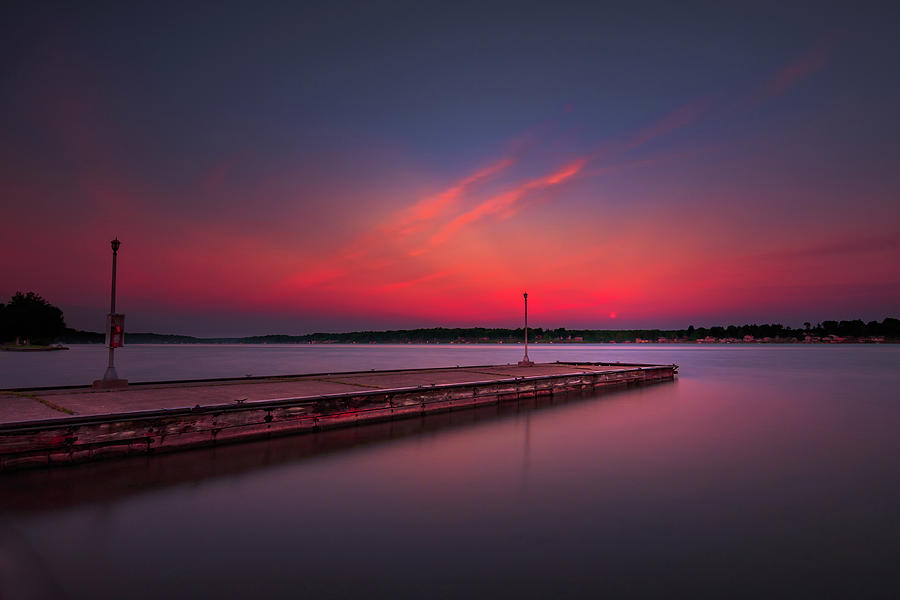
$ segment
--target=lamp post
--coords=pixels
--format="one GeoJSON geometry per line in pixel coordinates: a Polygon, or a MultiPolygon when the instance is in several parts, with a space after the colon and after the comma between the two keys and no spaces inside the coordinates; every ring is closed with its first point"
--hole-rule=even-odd
{"type": "Polygon", "coordinates": [[[527,302],[528,294],[523,292],[524,301],[525,329],[525,351],[523,360],[519,361],[518,366],[533,366],[534,363],[529,359],[528,354],[528,332],[527,309],[527,302]]]}
{"type": "Polygon", "coordinates": [[[113,254],[112,261],[112,271],[110,305],[110,311],[107,318],[108,365],[102,380],[95,380],[93,384],[94,388],[114,388],[127,386],[127,380],[118,378],[114,363],[114,349],[122,346],[124,341],[124,315],[116,314],[116,287],[117,265],[117,253],[121,243],[117,237],[110,242],[113,254]]]}

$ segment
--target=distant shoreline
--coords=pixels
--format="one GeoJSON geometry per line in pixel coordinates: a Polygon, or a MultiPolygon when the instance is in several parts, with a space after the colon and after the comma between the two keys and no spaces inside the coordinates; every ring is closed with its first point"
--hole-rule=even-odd
{"type": "MultiPolygon", "coordinates": [[[[778,324],[703,327],[674,330],[652,329],[593,330],[559,328],[555,329],[528,328],[528,340],[530,344],[568,344],[591,343],[640,344],[754,344],[761,343],[800,344],[893,343],[900,342],[900,319],[886,318],[881,322],[873,321],[866,323],[861,320],[845,321],[825,321],[814,326],[808,322],[803,329],[794,329],[778,324]]],[[[335,333],[314,333],[297,335],[277,334],[236,337],[229,336],[209,337],[144,332],[126,333],[126,343],[139,344],[517,344],[523,341],[525,333],[523,328],[443,328],[439,327],[402,330],[362,331],[335,333]]],[[[105,335],[101,333],[67,329],[58,339],[64,343],[105,343],[105,335]]]]}
{"type": "MultiPolygon", "coordinates": [[[[551,341],[529,342],[529,346],[599,345],[658,346],[672,345],[685,346],[716,346],[720,345],[739,346],[772,345],[797,345],[801,346],[818,345],[870,345],[899,344],[900,340],[868,341],[822,341],[812,342],[779,340],[781,341],[756,341],[752,342],[736,341],[670,341],[666,342],[652,341],[635,342],[631,341],[618,342],[614,341],[551,341]]],[[[220,341],[197,340],[199,341],[178,341],[172,342],[150,341],[130,341],[127,345],[173,346],[206,345],[237,345],[258,346],[262,345],[283,346],[344,346],[355,345],[359,346],[378,345],[404,346],[409,345],[434,345],[483,346],[506,345],[511,346],[524,345],[523,342],[498,342],[490,341],[468,342],[434,342],[430,341],[412,342],[390,342],[270,342],[220,341]]],[[[69,342],[75,345],[104,345],[100,342],[69,342]]]]}
{"type": "Polygon", "coordinates": [[[58,345],[43,346],[31,345],[11,345],[9,346],[3,346],[1,350],[11,352],[43,352],[67,350],[70,348],[58,345]]]}

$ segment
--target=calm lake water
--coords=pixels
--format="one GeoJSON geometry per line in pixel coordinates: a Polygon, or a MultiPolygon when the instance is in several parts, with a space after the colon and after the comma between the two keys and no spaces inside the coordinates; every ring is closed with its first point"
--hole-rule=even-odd
{"type": "MultiPolygon", "coordinates": [[[[350,598],[767,597],[897,597],[900,592],[900,346],[577,346],[537,346],[530,353],[535,360],[602,360],[680,364],[678,381],[596,395],[578,394],[335,431],[159,456],[0,476],[0,598],[345,597],[350,598]]],[[[121,375],[132,381],[508,362],[519,360],[522,346],[130,346],[116,356],[121,375]]],[[[104,348],[89,346],[50,354],[0,354],[0,387],[85,383],[103,374],[104,348]]]]}

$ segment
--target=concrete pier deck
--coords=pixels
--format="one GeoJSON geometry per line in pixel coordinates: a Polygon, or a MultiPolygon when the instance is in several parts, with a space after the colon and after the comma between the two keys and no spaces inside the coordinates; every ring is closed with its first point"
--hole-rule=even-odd
{"type": "Polygon", "coordinates": [[[116,456],[158,452],[407,417],[572,391],[672,380],[677,372],[677,365],[646,365],[611,363],[568,363],[540,363],[530,367],[500,365],[304,375],[134,384],[125,389],[105,391],[76,387],[0,390],[0,470],[78,462],[116,456]]]}

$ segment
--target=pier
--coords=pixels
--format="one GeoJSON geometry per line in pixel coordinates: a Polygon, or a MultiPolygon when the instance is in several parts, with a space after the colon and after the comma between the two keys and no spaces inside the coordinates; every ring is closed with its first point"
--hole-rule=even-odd
{"type": "Polygon", "coordinates": [[[657,365],[583,362],[555,362],[530,366],[492,365],[444,368],[309,374],[305,375],[139,383],[124,389],[98,390],[88,386],[0,390],[0,470],[50,466],[122,456],[156,453],[405,418],[544,396],[674,380],[678,365],[657,365]]]}

